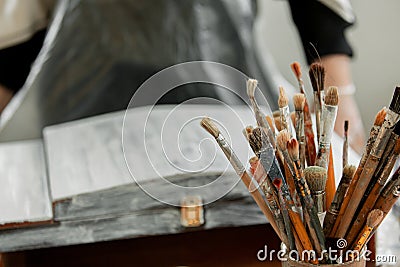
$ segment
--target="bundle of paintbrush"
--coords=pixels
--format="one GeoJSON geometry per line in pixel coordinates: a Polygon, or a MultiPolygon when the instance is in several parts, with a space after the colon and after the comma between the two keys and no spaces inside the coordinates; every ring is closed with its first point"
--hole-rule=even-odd
{"type": "Polygon", "coordinates": [[[327,252],[326,238],[346,238],[349,245],[348,249],[361,250],[377,228],[400,194],[400,169],[389,179],[391,171],[400,153],[400,121],[400,88],[396,88],[389,110],[384,109],[378,113],[363,155],[357,169],[348,165],[348,146],[347,133],[349,126],[345,121],[345,140],[343,146],[343,173],[336,191],[331,143],[339,99],[337,87],[324,88],[325,71],[322,65],[317,63],[311,65],[309,73],[314,92],[315,126],[315,135],[310,107],[305,92],[299,63],[293,63],[291,67],[299,83],[300,93],[293,96],[294,113],[290,113],[289,100],[283,87],[279,88],[278,110],[274,112],[272,117],[266,116],[261,110],[255,98],[255,91],[257,87],[257,80],[247,80],[247,91],[251,105],[255,115],[256,127],[250,126],[246,127],[243,132],[255,156],[250,159],[250,173],[247,172],[215,124],[208,118],[204,118],[201,124],[214,137],[235,170],[240,177],[284,244],[291,250],[297,250],[300,254],[304,251],[314,251],[316,255],[308,254],[309,258],[303,260],[313,263],[330,263],[327,252]]]}

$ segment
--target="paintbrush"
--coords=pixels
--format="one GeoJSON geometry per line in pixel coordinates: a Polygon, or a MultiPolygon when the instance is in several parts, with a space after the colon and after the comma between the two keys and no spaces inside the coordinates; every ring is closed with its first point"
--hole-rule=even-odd
{"type": "Polygon", "coordinates": [[[296,137],[299,143],[299,152],[301,165],[304,170],[305,164],[305,154],[306,146],[304,128],[304,112],[303,112],[305,104],[305,98],[304,94],[299,93],[301,94],[295,94],[293,98],[293,101],[295,109],[295,117],[296,117],[295,121],[296,137]]]}
{"type": "Polygon", "coordinates": [[[348,145],[349,147],[348,140],[348,133],[349,121],[347,120],[345,120],[344,125],[344,138],[342,154],[342,165],[343,169],[347,164],[348,166],[348,145]]]}
{"type": "Polygon", "coordinates": [[[365,222],[367,214],[371,211],[379,197],[381,191],[387,181],[392,170],[399,156],[400,150],[400,138],[397,137],[395,147],[392,149],[393,153],[389,155],[384,165],[385,166],[375,179],[376,181],[371,190],[364,196],[365,200],[361,204],[361,209],[358,214],[347,234],[346,239],[350,244],[354,241],[362,226],[365,222]]]}
{"type": "Polygon", "coordinates": [[[332,137],[335,122],[337,113],[338,97],[338,91],[337,87],[331,86],[327,91],[325,98],[325,102],[322,108],[321,118],[324,123],[323,123],[320,134],[319,147],[316,161],[316,165],[326,169],[328,168],[330,152],[330,145],[332,137]]]}
{"type": "Polygon", "coordinates": [[[281,187],[283,183],[281,178],[277,178],[273,180],[273,185],[277,188],[278,192],[279,200],[279,204],[280,206],[282,211],[284,224],[286,233],[288,237],[289,246],[290,250],[294,250],[295,248],[295,242],[292,230],[291,229],[291,225],[288,208],[284,199],[282,189],[281,187]]]}
{"type": "Polygon", "coordinates": [[[345,211],[346,216],[343,216],[338,228],[336,235],[342,238],[346,234],[355,213],[369,184],[383,154],[386,146],[391,136],[393,129],[400,118],[400,87],[396,87],[392,100],[379,133],[366,162],[360,176],[363,179],[359,179],[356,186],[357,190],[354,191],[345,211]]]}
{"type": "Polygon", "coordinates": [[[325,214],[325,189],[327,177],[327,173],[326,169],[318,166],[310,166],[304,169],[304,175],[308,185],[310,189],[314,200],[314,204],[317,210],[318,216],[322,225],[325,214]]]}
{"type": "MultiPolygon", "coordinates": [[[[325,243],[325,239],[320,222],[319,223],[318,212],[315,205],[307,182],[304,176],[303,169],[299,157],[299,144],[295,138],[289,139],[289,135],[284,135],[284,133],[278,143],[278,147],[282,150],[286,150],[289,157],[288,161],[289,161],[292,166],[294,173],[293,177],[295,181],[296,189],[301,201],[303,208],[306,212],[308,216],[305,216],[306,222],[310,230],[312,239],[314,242],[314,246],[320,255],[326,248],[325,243]]],[[[325,256],[326,260],[327,258],[326,254],[325,256]]]]}
{"type": "Polygon", "coordinates": [[[288,212],[294,229],[298,236],[302,246],[303,250],[312,250],[313,248],[311,242],[309,238],[306,230],[303,224],[300,216],[295,210],[294,202],[291,197],[286,183],[284,179],[280,168],[276,158],[271,151],[272,148],[265,136],[265,133],[258,128],[255,128],[252,134],[249,139],[249,144],[253,151],[260,160],[261,165],[263,166],[265,170],[268,169],[268,176],[272,182],[276,179],[281,179],[282,183],[281,187],[282,195],[285,201],[288,208],[288,212]]]}
{"type": "Polygon", "coordinates": [[[282,126],[281,119],[276,117],[274,119],[275,126],[278,132],[282,131],[284,128],[282,126]]]}
{"type": "MultiPolygon", "coordinates": [[[[303,108],[304,118],[304,125],[306,148],[306,161],[308,166],[312,166],[315,164],[316,154],[316,147],[314,137],[314,131],[313,131],[311,115],[307,98],[305,96],[304,110],[303,108]]],[[[304,89],[304,84],[302,78],[302,74],[300,65],[297,61],[291,64],[291,68],[297,79],[299,86],[300,92],[306,96],[306,93],[304,89]]]]}
{"type": "MultiPolygon", "coordinates": [[[[234,169],[237,174],[248,189],[255,187],[256,182],[247,172],[237,156],[216,125],[212,121],[210,118],[203,118],[201,121],[201,126],[209,133],[213,136],[234,169]]],[[[264,200],[259,190],[250,190],[250,193],[258,206],[271,224],[271,225],[282,241],[285,240],[280,234],[279,229],[274,220],[274,216],[264,200]]]]}
{"type": "Polygon", "coordinates": [[[350,185],[346,195],[340,208],[340,210],[333,227],[328,237],[333,237],[340,238],[336,234],[338,228],[345,211],[353,193],[356,188],[357,183],[366,161],[370,152],[379,132],[385,118],[386,114],[386,108],[382,108],[376,115],[374,122],[374,124],[370,130],[369,137],[359,164],[357,168],[356,172],[353,177],[350,185]]]}
{"type": "Polygon", "coordinates": [[[321,133],[321,120],[324,120],[321,118],[322,114],[322,96],[324,88],[325,76],[325,69],[322,65],[322,64],[316,62],[312,64],[311,65],[309,71],[309,75],[312,86],[314,93],[315,112],[316,122],[317,136],[317,140],[319,141],[321,133]]]}
{"type": "Polygon", "coordinates": [[[282,129],[286,129],[291,135],[291,136],[295,136],[296,134],[294,130],[293,125],[291,122],[289,106],[289,101],[285,91],[283,87],[281,85],[279,88],[279,93],[278,104],[280,112],[280,117],[282,128],[282,129]]]}
{"type": "Polygon", "coordinates": [[[259,183],[264,194],[266,198],[269,209],[271,210],[278,228],[284,244],[289,247],[288,237],[286,234],[285,226],[282,214],[279,207],[279,198],[273,188],[270,184],[266,174],[257,157],[252,157],[249,161],[251,167],[250,170],[255,180],[259,183]]]}
{"type": "Polygon", "coordinates": [[[327,212],[323,223],[325,236],[330,236],[333,226],[337,217],[344,198],[347,192],[351,182],[351,180],[356,170],[356,167],[351,165],[346,165],[343,170],[343,173],[333,200],[327,212]]]}
{"type": "Polygon", "coordinates": [[[293,127],[296,128],[296,112],[294,111],[290,113],[290,116],[293,127]]]}
{"type": "Polygon", "coordinates": [[[258,126],[262,128],[269,140],[269,141],[274,149],[276,147],[275,140],[275,136],[274,132],[270,128],[265,115],[261,110],[255,98],[255,91],[257,87],[258,83],[258,81],[254,79],[251,79],[247,80],[247,92],[256,120],[258,126]]]}
{"type": "MultiPolygon", "coordinates": [[[[372,235],[373,232],[378,226],[382,221],[384,217],[384,214],[382,210],[379,209],[375,209],[370,212],[369,213],[364,227],[361,232],[359,236],[357,237],[356,242],[352,249],[354,251],[360,252],[369,239],[372,235]]],[[[351,254],[349,255],[353,255],[355,254],[351,254]]]]}

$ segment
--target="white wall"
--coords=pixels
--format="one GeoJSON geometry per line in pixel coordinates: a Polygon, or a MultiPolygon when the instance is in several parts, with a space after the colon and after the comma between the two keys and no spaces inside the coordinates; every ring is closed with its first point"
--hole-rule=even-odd
{"type": "MultiPolygon", "coordinates": [[[[366,128],[368,130],[372,124],[376,113],[381,107],[389,103],[394,87],[400,83],[400,19],[397,15],[400,10],[400,0],[375,1],[353,0],[352,4],[357,16],[357,24],[348,31],[348,36],[355,51],[355,55],[352,66],[354,80],[358,89],[356,96],[366,128]]],[[[290,17],[290,13],[287,1],[267,0],[259,0],[259,15],[255,31],[259,48],[266,44],[274,57],[277,65],[285,78],[295,84],[295,80],[289,66],[295,60],[301,62],[303,67],[306,66],[299,38],[290,17]]]]}

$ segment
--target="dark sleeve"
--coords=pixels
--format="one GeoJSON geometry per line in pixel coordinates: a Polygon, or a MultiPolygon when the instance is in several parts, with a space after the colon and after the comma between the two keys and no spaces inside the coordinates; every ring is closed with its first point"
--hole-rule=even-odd
{"type": "Polygon", "coordinates": [[[35,33],[33,37],[25,42],[0,50],[0,84],[4,86],[9,89],[15,93],[23,86],[30,72],[32,63],[33,63],[42,47],[44,39],[46,34],[46,30],[42,30],[36,33],[35,33]]]}
{"type": "Polygon", "coordinates": [[[299,32],[307,60],[309,64],[318,59],[318,55],[322,57],[323,56],[333,54],[345,54],[351,57],[353,56],[353,51],[344,34],[345,29],[352,24],[343,19],[333,11],[321,3],[315,0],[289,0],[290,7],[293,20],[299,32]],[[318,54],[315,51],[314,45],[318,54]]]}

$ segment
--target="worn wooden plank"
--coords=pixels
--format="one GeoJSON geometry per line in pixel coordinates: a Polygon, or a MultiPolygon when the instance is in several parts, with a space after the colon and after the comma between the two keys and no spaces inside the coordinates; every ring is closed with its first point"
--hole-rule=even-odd
{"type": "Polygon", "coordinates": [[[39,140],[27,141],[11,143],[4,143],[0,144],[0,194],[1,198],[0,205],[0,228],[21,227],[39,223],[42,221],[50,221],[52,218],[52,209],[45,166],[42,142],[39,140]]]}
{"type": "MultiPolygon", "coordinates": [[[[149,196],[136,184],[131,184],[117,187],[92,193],[88,193],[80,195],[55,203],[54,208],[55,215],[54,216],[56,221],[76,220],[106,216],[111,216],[140,211],[160,209],[166,205],[149,196]]],[[[210,183],[219,178],[224,180],[225,188],[229,188],[230,184],[238,184],[226,195],[225,200],[235,200],[244,198],[249,196],[248,192],[237,176],[226,175],[222,178],[217,175],[213,176],[197,177],[173,177],[169,181],[185,186],[195,187],[210,183]]],[[[179,203],[184,194],[174,191],[169,187],[155,179],[153,185],[162,197],[171,202],[175,202],[179,203]]],[[[204,191],[203,190],[199,193],[205,203],[209,202],[208,200],[214,198],[215,195],[220,193],[218,187],[210,187],[210,190],[204,191]]],[[[223,191],[221,197],[225,195],[223,191]]]]}
{"type": "Polygon", "coordinates": [[[66,221],[51,225],[33,228],[3,231],[0,235],[0,252],[7,252],[52,247],[99,242],[112,240],[180,233],[188,231],[192,231],[212,229],[222,227],[236,227],[248,225],[254,225],[267,223],[267,221],[256,205],[250,197],[246,197],[235,201],[228,201],[220,200],[205,208],[205,216],[206,222],[204,226],[193,229],[189,229],[183,228],[180,224],[180,212],[179,208],[166,205],[157,210],[151,210],[116,216],[106,216],[76,221],[66,221]]]}

